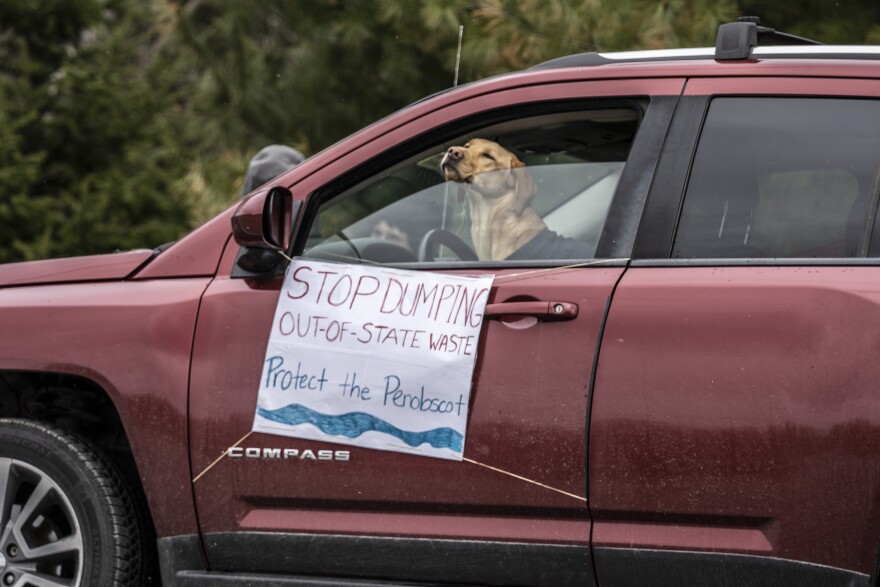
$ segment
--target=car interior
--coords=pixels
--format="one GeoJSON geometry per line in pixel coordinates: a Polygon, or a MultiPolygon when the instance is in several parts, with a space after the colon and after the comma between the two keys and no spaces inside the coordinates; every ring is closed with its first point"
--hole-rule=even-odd
{"type": "Polygon", "coordinates": [[[531,204],[550,229],[562,235],[588,243],[595,249],[641,115],[633,108],[610,108],[529,117],[488,126],[447,141],[435,150],[410,159],[324,203],[313,223],[302,256],[313,259],[395,264],[475,260],[470,239],[465,190],[462,185],[445,181],[440,171],[440,161],[449,146],[463,144],[473,137],[487,138],[501,144],[524,162],[539,190],[531,204]],[[442,247],[425,247],[426,238],[432,230],[434,240],[442,230],[442,247]]]}

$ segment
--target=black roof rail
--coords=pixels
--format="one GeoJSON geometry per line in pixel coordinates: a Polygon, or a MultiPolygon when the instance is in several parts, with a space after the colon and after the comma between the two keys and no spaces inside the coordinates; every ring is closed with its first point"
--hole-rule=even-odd
{"type": "Polygon", "coordinates": [[[715,49],[708,47],[700,48],[634,51],[628,51],[620,53],[601,53],[591,52],[563,56],[534,65],[530,69],[539,69],[598,66],[612,64],[658,61],[677,61],[714,59],[720,62],[752,59],[797,58],[828,59],[859,59],[880,60],[880,47],[828,46],[828,50],[822,50],[823,43],[813,40],[777,31],[771,28],[761,26],[759,17],[739,17],[736,22],[719,25],[715,49]]]}
{"type": "Polygon", "coordinates": [[[736,22],[720,25],[716,38],[715,59],[720,61],[748,59],[753,48],[760,46],[822,45],[822,43],[812,40],[780,32],[770,28],[760,26],[760,19],[756,17],[739,17],[736,22]]]}

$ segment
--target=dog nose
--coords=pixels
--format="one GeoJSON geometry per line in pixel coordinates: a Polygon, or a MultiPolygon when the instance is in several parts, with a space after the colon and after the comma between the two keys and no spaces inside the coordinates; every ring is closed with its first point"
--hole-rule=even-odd
{"type": "Polygon", "coordinates": [[[463,158],[464,154],[463,150],[459,147],[450,147],[447,152],[448,157],[454,160],[460,160],[463,158]]]}

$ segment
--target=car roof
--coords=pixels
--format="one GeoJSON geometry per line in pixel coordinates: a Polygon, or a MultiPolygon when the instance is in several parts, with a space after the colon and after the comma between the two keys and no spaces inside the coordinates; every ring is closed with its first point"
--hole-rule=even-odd
{"type": "MultiPolygon", "coordinates": [[[[720,60],[716,58],[716,49],[709,47],[695,48],[635,51],[605,53],[593,52],[564,56],[535,65],[531,69],[541,69],[594,66],[616,64],[700,60],[735,61],[731,59],[720,60]]],[[[811,45],[809,46],[788,46],[754,47],[745,60],[796,59],[880,60],[880,46],[836,45],[811,45]]]]}

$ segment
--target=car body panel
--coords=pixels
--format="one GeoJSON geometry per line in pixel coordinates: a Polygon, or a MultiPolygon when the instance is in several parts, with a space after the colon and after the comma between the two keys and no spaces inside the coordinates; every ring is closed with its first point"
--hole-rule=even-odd
{"type": "MultiPolygon", "coordinates": [[[[485,327],[478,350],[478,376],[472,396],[465,455],[474,461],[541,483],[543,487],[478,465],[260,434],[249,435],[240,446],[306,450],[348,450],[351,458],[347,462],[326,461],[225,458],[195,484],[201,528],[207,535],[310,532],[351,536],[369,535],[478,541],[581,545],[588,561],[589,519],[583,497],[584,436],[590,363],[580,360],[584,354],[592,357],[607,298],[623,267],[599,268],[576,271],[577,276],[564,278],[552,271],[541,277],[514,279],[511,285],[494,287],[492,302],[526,293],[542,299],[565,299],[580,305],[579,320],[517,328],[493,321],[485,327]],[[553,352],[559,362],[544,364],[532,361],[553,340],[562,345],[553,352]],[[535,386],[545,387],[555,402],[535,403],[535,386]]],[[[268,333],[281,281],[219,278],[212,283],[203,301],[195,348],[192,403],[193,468],[197,474],[250,430],[268,333]],[[238,333],[224,340],[222,332],[238,333]]],[[[295,561],[279,561],[273,572],[290,572],[295,561]]],[[[208,547],[211,565],[222,565],[223,558],[208,547]]],[[[224,265],[234,259],[234,250],[225,257],[224,265]]]]}
{"type": "Polygon", "coordinates": [[[684,94],[688,96],[711,95],[775,95],[794,96],[798,95],[809,96],[856,96],[875,97],[880,96],[880,80],[872,79],[809,78],[789,76],[782,76],[771,78],[760,78],[736,77],[732,76],[718,79],[690,79],[684,94]]]}
{"type": "Polygon", "coordinates": [[[13,337],[0,337],[0,370],[72,374],[89,379],[104,389],[115,405],[123,424],[139,470],[157,531],[161,535],[193,533],[197,527],[190,486],[190,470],[187,450],[187,389],[191,347],[199,300],[208,282],[204,278],[137,282],[103,282],[0,289],[0,321],[5,332],[18,333],[13,337]]]}
{"type": "Polygon", "coordinates": [[[231,216],[235,207],[234,205],[176,242],[172,243],[132,278],[137,280],[158,279],[176,277],[208,277],[214,275],[226,243],[231,236],[231,216]]]}
{"type": "Polygon", "coordinates": [[[869,573],[873,568],[880,518],[877,497],[880,493],[880,404],[876,397],[878,339],[871,329],[862,328],[880,316],[880,272],[872,267],[707,267],[635,268],[629,269],[617,289],[605,332],[593,404],[590,446],[590,501],[596,521],[593,537],[595,546],[696,550],[765,555],[869,573]]]}
{"type": "Polygon", "coordinates": [[[152,250],[143,249],[111,254],[13,263],[3,265],[0,274],[0,287],[66,282],[77,282],[115,280],[126,278],[149,260],[154,254],[152,250]]]}
{"type": "MultiPolygon", "coordinates": [[[[492,269],[496,277],[490,301],[557,300],[578,304],[578,318],[569,322],[510,324],[486,320],[479,345],[463,463],[259,434],[249,434],[266,345],[282,279],[232,278],[237,245],[230,242],[219,272],[203,299],[195,342],[191,389],[191,438],[196,496],[209,564],[216,567],[229,560],[228,537],[237,533],[264,545],[296,544],[300,533],[339,536],[339,544],[348,544],[344,537],[368,536],[420,540],[450,540],[505,544],[512,540],[542,548],[550,544],[580,548],[562,556],[588,562],[590,522],[584,498],[584,448],[588,391],[595,349],[609,297],[624,268],[621,262],[583,268],[542,270],[492,269]],[[347,450],[351,458],[344,462],[225,457],[214,464],[218,455],[241,440],[239,446],[260,451],[265,448],[322,451],[347,450]]],[[[291,182],[294,199],[307,199],[305,218],[313,198],[344,177],[394,163],[395,153],[435,129],[495,109],[560,100],[639,96],[679,96],[684,79],[622,80],[603,83],[578,81],[487,92],[455,101],[436,107],[416,119],[401,114],[402,124],[386,120],[373,127],[371,141],[360,135],[360,146],[325,165],[294,169],[277,182],[291,182]]],[[[281,557],[269,572],[298,572],[298,561],[281,557]]],[[[661,142],[671,111],[669,107],[656,134],[661,142]]],[[[648,160],[645,167],[632,173],[640,176],[654,167],[648,160]]],[[[646,191],[650,178],[632,183],[646,191]]],[[[425,573],[420,580],[438,580],[443,576],[425,573]]]]}
{"type": "Polygon", "coordinates": [[[872,383],[877,377],[871,359],[878,343],[870,329],[863,329],[876,316],[880,274],[870,259],[663,259],[668,256],[702,119],[713,98],[723,96],[879,97],[880,80],[783,76],[768,78],[748,76],[689,79],[679,111],[669,133],[679,148],[664,155],[648,204],[636,256],[615,293],[602,345],[591,417],[589,493],[594,521],[593,545],[598,578],[608,577],[611,584],[628,584],[620,570],[641,560],[647,569],[663,560],[665,569],[690,559],[696,569],[700,551],[720,565],[718,553],[761,562],[752,568],[785,568],[814,584],[865,584],[875,570],[880,522],[876,498],[880,493],[880,468],[876,459],[880,414],[872,383]],[[829,583],[829,568],[850,571],[829,583]]]}

